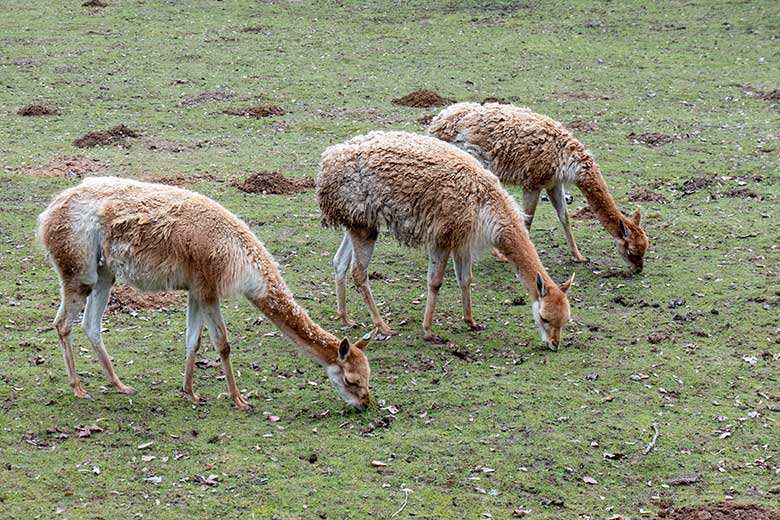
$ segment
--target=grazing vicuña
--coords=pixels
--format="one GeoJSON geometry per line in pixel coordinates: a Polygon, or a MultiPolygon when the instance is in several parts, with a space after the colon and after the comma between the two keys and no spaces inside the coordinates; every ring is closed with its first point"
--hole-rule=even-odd
{"type": "Polygon", "coordinates": [[[577,262],[586,261],[577,248],[570,226],[564,191],[565,184],[574,183],[584,195],[590,207],[602,224],[615,239],[619,253],[633,273],[641,272],[648,243],[647,237],[640,225],[640,211],[638,207],[630,218],[619,210],[610,194],[603,176],[589,152],[559,123],[546,116],[534,113],[528,109],[506,104],[488,103],[483,105],[476,103],[459,103],[447,107],[432,120],[428,128],[431,134],[445,141],[452,143],[475,156],[504,183],[521,185],[524,191],[523,208],[526,214],[526,226],[530,229],[541,190],[546,191],[562,225],[572,254],[577,262]]]}
{"type": "Polygon", "coordinates": [[[472,330],[480,328],[472,316],[470,286],[472,278],[472,263],[480,251],[493,245],[507,256],[532,297],[534,319],[546,344],[554,350],[559,347],[562,327],[571,319],[566,292],[571,284],[572,278],[559,288],[547,274],[529,237],[521,213],[513,200],[500,185],[497,178],[466,153],[438,139],[404,132],[373,132],[327,149],[322,155],[317,185],[317,194],[325,225],[343,227],[346,231],[343,241],[334,259],[339,315],[344,323],[353,325],[347,314],[345,300],[345,277],[351,264],[355,283],[368,307],[374,323],[386,334],[393,333],[380,316],[368,285],[367,269],[380,228],[384,226],[404,245],[427,248],[429,254],[428,295],[423,326],[425,338],[431,341],[434,308],[449,257],[453,258],[457,280],[462,292],[464,320],[472,330]]]}
{"type": "Polygon", "coordinates": [[[202,402],[192,389],[192,378],[204,321],[214,345],[218,348],[231,397],[237,407],[244,409],[250,406],[237,387],[232,369],[226,328],[220,310],[220,298],[242,295],[248,299],[309,355],[326,368],[327,375],[347,403],[364,410],[369,404],[369,364],[362,350],[370,339],[366,336],[353,345],[321,329],[295,301],[270,254],[245,224],[222,206],[202,195],[174,187],[109,177],[89,179],[57,195],[39,218],[38,236],[60,278],[62,301],[54,323],[59,336],[70,384],[76,396],[89,397],[76,372],[71,345],[72,324],[86,304],[83,321],[84,328],[112,385],[120,392],[132,394],[135,390],[123,384],[115,372],[102,340],[101,321],[116,276],[144,291],[188,290],[186,345],[187,351],[183,389],[194,403],[202,402]]]}

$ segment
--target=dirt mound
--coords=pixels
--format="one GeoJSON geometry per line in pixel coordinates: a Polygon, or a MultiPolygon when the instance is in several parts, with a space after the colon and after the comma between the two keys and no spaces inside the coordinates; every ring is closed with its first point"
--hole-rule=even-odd
{"type": "Polygon", "coordinates": [[[100,8],[107,7],[108,3],[104,2],[101,0],[89,0],[81,4],[84,7],[93,7],[100,8]]]}
{"type": "Polygon", "coordinates": [[[725,193],[725,196],[734,198],[749,199],[761,201],[765,198],[754,191],[748,188],[732,188],[725,193]]]}
{"type": "Polygon", "coordinates": [[[435,116],[436,115],[430,114],[423,116],[416,121],[422,126],[427,127],[431,123],[435,116]]]}
{"type": "Polygon", "coordinates": [[[593,212],[588,206],[580,208],[571,215],[574,219],[583,221],[586,220],[596,220],[597,216],[593,212]]]}
{"type": "Polygon", "coordinates": [[[179,175],[162,177],[158,176],[148,176],[141,179],[145,182],[158,183],[178,187],[205,181],[218,181],[217,177],[209,173],[197,173],[190,175],[179,175]]]}
{"type": "Polygon", "coordinates": [[[207,103],[220,102],[230,99],[235,96],[232,94],[221,92],[205,92],[197,95],[188,97],[179,102],[179,105],[183,107],[192,107],[207,103]]]}
{"type": "Polygon", "coordinates": [[[455,100],[443,97],[431,90],[418,90],[399,98],[393,99],[392,103],[403,106],[412,107],[423,108],[446,105],[455,103],[455,100]]]}
{"type": "Polygon", "coordinates": [[[728,503],[723,503],[685,507],[681,509],[668,509],[659,511],[658,516],[667,520],[780,520],[780,511],[774,510],[768,510],[756,505],[744,505],[728,503]]]}
{"type": "Polygon", "coordinates": [[[241,32],[248,33],[253,33],[262,32],[267,30],[271,28],[270,27],[266,25],[256,25],[254,26],[248,26],[241,29],[241,32]]]}
{"type": "Polygon", "coordinates": [[[78,179],[90,175],[104,174],[108,167],[98,160],[82,156],[53,157],[47,164],[24,168],[20,170],[20,174],[38,177],[55,177],[69,179],[78,179]]]}
{"type": "Polygon", "coordinates": [[[169,310],[183,304],[183,293],[177,292],[167,292],[145,293],[126,285],[117,285],[112,288],[111,294],[107,308],[109,314],[127,313],[132,314],[139,312],[152,310],[156,311],[169,310]]]}
{"type": "Polygon", "coordinates": [[[663,195],[659,193],[645,189],[640,188],[632,191],[628,195],[628,199],[633,202],[654,202],[662,204],[668,204],[669,200],[663,195]]]}
{"type": "Polygon", "coordinates": [[[60,115],[61,111],[57,108],[42,104],[32,104],[21,107],[17,110],[17,115],[22,116],[37,116],[56,115],[60,115]]]}
{"type": "Polygon", "coordinates": [[[262,118],[279,115],[284,115],[287,111],[276,105],[267,103],[254,106],[236,109],[229,109],[224,111],[225,114],[258,118],[262,118]]]}
{"type": "Polygon", "coordinates": [[[510,101],[505,98],[494,97],[490,96],[483,99],[479,104],[484,105],[488,103],[507,104],[511,104],[511,101],[510,101]]]}
{"type": "Polygon", "coordinates": [[[675,135],[670,135],[659,133],[653,133],[637,134],[632,132],[625,136],[629,140],[636,144],[643,144],[649,147],[659,147],[677,141],[684,139],[686,137],[675,135]]]}
{"type": "Polygon", "coordinates": [[[306,178],[301,180],[290,180],[279,172],[265,171],[261,171],[251,175],[241,183],[233,183],[237,188],[247,193],[280,194],[294,194],[303,192],[314,187],[314,179],[310,178],[306,178]]]}
{"type": "Polygon", "coordinates": [[[701,191],[702,189],[715,183],[716,179],[713,177],[697,177],[686,180],[681,185],[672,185],[672,189],[682,192],[683,195],[690,195],[701,191]]]}
{"type": "Polygon", "coordinates": [[[74,145],[81,148],[110,145],[117,143],[124,142],[126,138],[133,137],[139,137],[138,132],[129,128],[121,124],[107,130],[97,131],[88,133],[72,142],[74,145]]]}
{"type": "Polygon", "coordinates": [[[574,130],[585,133],[589,133],[594,131],[599,127],[595,121],[578,120],[574,120],[564,124],[564,126],[569,129],[574,130]]]}
{"type": "Polygon", "coordinates": [[[571,99],[592,101],[593,100],[609,100],[613,98],[613,96],[609,94],[586,90],[577,90],[575,91],[563,91],[558,94],[562,97],[565,97],[571,99]]]}
{"type": "Polygon", "coordinates": [[[770,92],[763,93],[758,96],[760,99],[768,101],[776,101],[780,100],[780,89],[777,89],[770,92]]]}
{"type": "Polygon", "coordinates": [[[146,149],[152,151],[159,151],[176,153],[190,151],[192,150],[192,148],[174,139],[149,137],[143,140],[143,144],[146,149]]]}

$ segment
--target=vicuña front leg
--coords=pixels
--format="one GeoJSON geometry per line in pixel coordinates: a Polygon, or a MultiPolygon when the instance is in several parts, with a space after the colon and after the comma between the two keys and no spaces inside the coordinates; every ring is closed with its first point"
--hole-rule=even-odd
{"type": "Polygon", "coordinates": [[[483,330],[484,328],[473,319],[471,294],[472,272],[472,263],[471,256],[467,253],[455,253],[453,256],[453,261],[456,278],[458,284],[461,289],[462,295],[463,319],[470,329],[475,330],[483,330]]]}
{"type": "Polygon", "coordinates": [[[193,391],[192,383],[195,366],[196,357],[200,347],[203,323],[203,315],[198,300],[190,293],[188,297],[187,312],[186,341],[186,347],[187,351],[183,386],[183,390],[193,404],[201,404],[205,401],[193,391]]]}
{"type": "Polygon", "coordinates": [[[387,335],[394,334],[394,331],[385,323],[380,314],[374,299],[368,283],[368,266],[372,256],[377,236],[377,232],[373,230],[367,230],[361,231],[351,230],[350,236],[353,247],[352,270],[353,278],[357,289],[360,293],[369,310],[373,322],[380,330],[382,334],[387,335]]]}
{"type": "Polygon", "coordinates": [[[426,304],[423,324],[424,334],[424,340],[429,341],[441,341],[441,338],[434,336],[432,330],[433,317],[435,309],[438,293],[442,284],[449,256],[449,251],[430,251],[427,281],[427,300],[426,304]]]}
{"type": "Polygon", "coordinates": [[[91,343],[97,355],[99,361],[111,384],[118,392],[130,395],[135,394],[135,389],[122,383],[115,371],[111,360],[107,352],[102,338],[101,325],[102,317],[109,300],[110,293],[113,282],[113,276],[109,271],[101,270],[98,274],[98,280],[87,300],[83,321],[85,332],[91,343]]]}
{"type": "Polygon", "coordinates": [[[335,273],[335,281],[337,297],[337,304],[338,314],[343,324],[352,327],[356,327],[357,323],[349,319],[346,306],[346,281],[347,273],[352,262],[353,248],[349,232],[346,232],[339,248],[333,260],[335,273]]]}
{"type": "Polygon", "coordinates": [[[541,191],[523,192],[523,211],[525,215],[524,221],[527,229],[530,233],[531,228],[538,202],[540,197],[541,191]]]}
{"type": "Polygon", "coordinates": [[[90,288],[75,282],[63,281],[61,292],[62,300],[54,324],[59,337],[66,369],[69,379],[69,383],[77,397],[84,398],[91,398],[90,394],[83,388],[76,371],[72,350],[71,337],[72,325],[84,306],[90,288]]]}
{"type": "Polygon", "coordinates": [[[546,191],[553,206],[564,229],[567,242],[571,252],[574,257],[575,261],[580,263],[587,262],[587,258],[581,255],[579,251],[572,233],[567,206],[565,199],[565,194],[563,185],[562,184],[546,191]]]}
{"type": "Polygon", "coordinates": [[[230,357],[230,347],[228,341],[226,328],[220,311],[218,302],[212,303],[201,303],[205,317],[207,327],[213,344],[216,345],[219,352],[228,386],[230,396],[238,408],[244,410],[248,409],[252,406],[241,394],[238,388],[235,380],[230,357]]]}

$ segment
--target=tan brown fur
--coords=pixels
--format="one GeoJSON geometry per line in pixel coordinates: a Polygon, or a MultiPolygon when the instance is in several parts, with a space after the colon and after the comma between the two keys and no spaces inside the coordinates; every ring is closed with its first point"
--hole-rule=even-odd
{"type": "Polygon", "coordinates": [[[339,383],[333,382],[348,402],[358,407],[367,407],[369,368],[364,353],[318,327],[295,301],[270,254],[245,224],[226,209],[205,196],[183,189],[116,178],[91,178],[58,195],[40,216],[38,235],[60,277],[63,302],[55,324],[60,335],[71,384],[76,395],[87,396],[74,371],[70,342],[70,324],[86,302],[85,328],[112,383],[121,391],[133,391],[119,381],[105,352],[99,332],[94,332],[94,321],[102,316],[101,303],[116,275],[141,290],[155,291],[177,289],[188,290],[188,352],[184,388],[193,401],[200,400],[191,390],[193,363],[199,344],[200,329],[205,321],[222,358],[231,396],[241,409],[248,406],[235,385],[230,362],[226,330],[219,311],[219,299],[243,294],[313,358],[326,368],[331,379],[347,374],[361,385],[346,396],[339,383]]]}
{"type": "MultiPolygon", "coordinates": [[[[648,240],[640,225],[639,208],[630,219],[618,209],[594,160],[581,143],[570,134],[561,124],[546,116],[535,113],[526,108],[505,104],[489,103],[482,105],[475,103],[459,103],[446,108],[432,120],[428,128],[431,134],[445,141],[452,143],[475,156],[504,183],[520,185],[524,191],[524,209],[527,214],[526,223],[530,229],[539,193],[546,189],[554,205],[563,185],[575,183],[582,192],[591,208],[604,226],[616,240],[619,252],[634,272],[641,271],[648,240]]],[[[558,211],[573,255],[578,262],[586,260],[579,253],[569,226],[568,211],[559,204],[558,211]]]]}
{"type": "MultiPolygon", "coordinates": [[[[441,260],[451,256],[464,267],[459,278],[464,300],[464,320],[474,328],[478,327],[471,317],[470,292],[471,263],[485,247],[498,247],[507,255],[532,296],[536,300],[535,280],[538,274],[544,280],[550,296],[542,303],[560,326],[569,321],[570,313],[565,296],[546,273],[524,227],[521,213],[512,199],[500,185],[497,178],[481,166],[474,158],[455,147],[440,140],[404,132],[373,132],[327,149],[322,155],[317,185],[317,193],[324,225],[345,228],[349,236],[341,247],[352,246],[353,277],[370,310],[376,325],[386,332],[391,332],[378,314],[367,286],[367,264],[379,229],[386,226],[402,244],[429,250],[429,302],[424,323],[426,339],[431,337],[430,321],[444,270],[441,260]],[[365,249],[367,260],[362,260],[358,245],[365,249]],[[556,294],[563,295],[562,300],[552,303],[556,294]]],[[[337,290],[340,283],[339,264],[344,268],[341,248],[335,260],[337,271],[337,290]]],[[[345,323],[350,323],[344,313],[341,290],[339,294],[339,311],[345,323]]]]}

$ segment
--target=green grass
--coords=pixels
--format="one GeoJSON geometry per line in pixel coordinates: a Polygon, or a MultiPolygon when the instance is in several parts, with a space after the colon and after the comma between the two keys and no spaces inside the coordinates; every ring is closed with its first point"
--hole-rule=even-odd
{"type": "Polygon", "coordinates": [[[537,2],[489,8],[478,2],[323,3],[109,1],[109,7],[93,11],[77,2],[6,1],[0,27],[1,182],[0,278],[0,516],[11,518],[272,518],[389,518],[409,498],[398,518],[507,518],[515,508],[532,509],[531,518],[654,518],[657,509],[726,499],[780,508],[780,495],[768,493],[779,482],[778,414],[766,406],[780,401],[778,309],[780,251],[777,240],[780,105],[756,96],[777,88],[779,4],[773,2],[537,2]],[[627,193],[637,187],[665,193],[670,204],[643,203],[643,224],[651,240],[644,274],[630,279],[613,276],[623,269],[609,237],[594,221],[575,222],[575,237],[592,264],[573,265],[552,211],[544,205],[538,209],[532,236],[549,271],[559,281],[578,273],[571,295],[574,317],[561,352],[546,352],[531,321],[529,306],[510,303],[525,292],[506,266],[487,256],[475,267],[475,315],[488,329],[471,334],[460,321],[460,303],[452,272],[446,278],[434,327],[453,344],[427,345],[421,335],[426,258],[382,236],[371,268],[386,276],[371,283],[383,313],[400,335],[368,347],[375,406],[365,415],[349,413],[318,367],[280,336],[245,302],[225,302],[225,312],[241,386],[257,407],[245,414],[231,407],[219,367],[196,371],[196,389],[209,403],[194,410],[182,395],[184,308],[107,317],[105,341],[123,380],[140,391],[132,398],[111,392],[81,329],[74,332],[78,368],[94,400],[72,397],[52,324],[58,297],[57,281],[34,242],[35,219],[53,194],[77,181],[23,176],[22,169],[57,157],[83,154],[106,163],[111,174],[136,177],[209,173],[221,181],[192,184],[246,220],[282,265],[287,282],[318,323],[353,340],[369,328],[367,312],[354,289],[348,295],[351,314],[367,325],[358,331],[343,330],[336,321],[331,259],[340,241],[339,232],[321,229],[314,192],[288,196],[244,195],[229,184],[256,170],[278,170],[295,177],[315,175],[320,152],[328,145],[377,127],[424,131],[417,119],[436,110],[397,107],[390,101],[420,87],[460,100],[505,97],[562,121],[597,120],[595,132],[577,134],[595,155],[620,206],[628,211],[627,193]],[[180,153],[148,150],[139,139],[128,147],[74,148],[74,138],[122,123],[150,138],[171,138],[190,148],[180,153]],[[260,120],[223,115],[222,109],[272,101],[290,113],[260,120]],[[625,139],[631,131],[689,136],[665,146],[650,149],[625,139]],[[670,188],[690,178],[719,175],[721,181],[684,198],[670,188]],[[62,116],[19,118],[16,108],[35,101],[59,106],[62,116]],[[182,99],[205,92],[232,93],[228,101],[185,108],[182,99]],[[727,197],[740,179],[764,200],[727,197]],[[76,438],[74,426],[96,423],[105,431],[76,438]],[[669,486],[670,480],[690,473],[702,479],[691,486],[669,486]],[[656,449],[643,456],[655,422],[660,429],[656,449]],[[195,475],[218,475],[218,486],[199,484],[195,475]],[[686,306],[670,310],[667,303],[684,296],[686,306]],[[46,432],[53,427],[71,433],[66,439],[46,432]],[[651,333],[667,334],[660,344],[647,341],[651,333]],[[605,452],[626,454],[620,461],[604,459],[605,452]]]}

